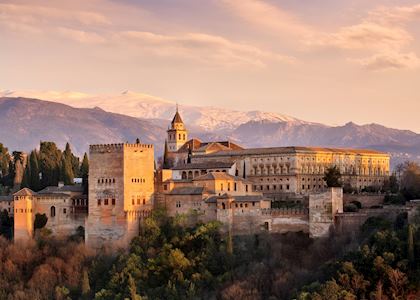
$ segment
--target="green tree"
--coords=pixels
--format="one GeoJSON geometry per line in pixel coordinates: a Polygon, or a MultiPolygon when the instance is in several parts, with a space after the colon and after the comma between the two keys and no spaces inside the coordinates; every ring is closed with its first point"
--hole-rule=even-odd
{"type": "Polygon", "coordinates": [[[340,170],[339,170],[337,166],[333,166],[333,167],[328,168],[325,172],[323,179],[326,183],[328,187],[342,187],[341,176],[340,170]]]}
{"type": "Polygon", "coordinates": [[[39,163],[40,161],[39,167],[42,175],[41,182],[41,188],[44,188],[48,186],[57,186],[59,181],[60,175],[60,168],[62,155],[61,151],[57,148],[56,144],[52,142],[40,142],[39,159],[39,163]]]}
{"type": "Polygon", "coordinates": [[[4,147],[2,143],[0,143],[0,178],[1,178],[7,175],[8,173],[10,161],[10,155],[8,151],[8,148],[4,147]]]}
{"type": "Polygon", "coordinates": [[[88,158],[87,153],[84,153],[83,159],[81,164],[80,166],[79,175],[82,179],[82,183],[84,192],[84,194],[87,194],[88,192],[88,180],[89,166],[89,162],[88,158]]]}
{"type": "Polygon", "coordinates": [[[0,211],[0,234],[8,239],[12,239],[13,231],[13,219],[6,210],[2,210],[4,211],[0,211]]]}
{"type": "Polygon", "coordinates": [[[36,150],[32,150],[30,154],[29,160],[30,172],[30,188],[35,191],[39,191],[41,188],[41,184],[39,175],[40,173],[38,158],[38,155],[36,150]]]}
{"type": "Polygon", "coordinates": [[[40,229],[44,228],[48,221],[48,216],[47,218],[46,214],[41,214],[37,213],[35,216],[34,225],[34,230],[40,229]]]}

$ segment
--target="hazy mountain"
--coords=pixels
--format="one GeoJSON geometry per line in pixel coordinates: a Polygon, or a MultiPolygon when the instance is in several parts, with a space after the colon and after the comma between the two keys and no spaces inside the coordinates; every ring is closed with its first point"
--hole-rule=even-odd
{"type": "MultiPolygon", "coordinates": [[[[176,104],[175,102],[144,94],[131,92],[127,91],[117,95],[92,95],[76,92],[56,92],[52,91],[38,92],[0,91],[0,97],[25,97],[41,99],[61,103],[80,108],[88,108],[99,107],[107,111],[145,119],[169,119],[173,117],[175,110],[176,104]]],[[[269,112],[253,111],[244,112],[214,107],[202,107],[182,105],[180,108],[184,121],[191,126],[195,126],[201,130],[210,132],[219,131],[232,130],[241,125],[250,121],[291,122],[301,124],[306,122],[284,115],[269,112]]]]}
{"type": "Polygon", "coordinates": [[[142,142],[153,143],[159,146],[165,133],[165,125],[159,126],[148,121],[122,115],[106,112],[99,108],[91,109],[80,109],[57,103],[32,99],[20,98],[4,98],[0,99],[0,141],[12,150],[22,150],[27,151],[38,146],[40,141],[53,141],[62,147],[69,141],[76,153],[81,154],[88,150],[89,144],[100,143],[114,143],[128,141],[134,142],[137,137],[141,138],[142,142]]]}
{"type": "MultiPolygon", "coordinates": [[[[173,114],[174,106],[170,102],[166,113],[145,109],[145,118],[138,118],[104,111],[100,108],[76,108],[59,103],[33,99],[2,97],[0,101],[0,141],[12,150],[18,149],[27,151],[37,146],[40,140],[55,141],[62,148],[67,141],[72,144],[75,151],[80,154],[88,150],[88,145],[95,143],[112,143],[128,141],[133,142],[138,136],[144,143],[154,143],[157,150],[157,155],[161,155],[166,134],[166,129],[173,114]]],[[[205,108],[198,109],[183,107],[183,116],[190,133],[190,137],[197,137],[203,140],[215,140],[230,139],[247,147],[288,146],[292,145],[370,148],[390,152],[393,157],[393,164],[403,160],[411,159],[420,160],[420,135],[410,131],[392,129],[376,124],[372,124],[359,126],[353,123],[335,127],[301,121],[291,118],[283,119],[278,115],[255,112],[246,113],[240,113],[243,119],[222,123],[218,121],[213,124],[213,131],[203,127],[200,121],[190,123],[188,117],[200,110],[201,116],[210,115],[205,108]]],[[[223,115],[213,119],[214,120],[223,120],[223,115]]],[[[165,107],[162,102],[158,102],[157,106],[165,107]]],[[[125,106],[124,102],[118,105],[125,106]]],[[[194,120],[202,120],[201,117],[194,120]]],[[[154,107],[151,99],[151,106],[154,107]]]]}

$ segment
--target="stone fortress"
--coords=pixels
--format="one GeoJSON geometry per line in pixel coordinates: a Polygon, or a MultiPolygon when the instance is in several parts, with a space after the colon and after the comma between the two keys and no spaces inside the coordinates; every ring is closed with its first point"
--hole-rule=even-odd
{"type": "Polygon", "coordinates": [[[23,189],[14,194],[12,198],[0,199],[0,206],[9,210],[15,217],[14,239],[27,239],[34,235],[33,221],[37,212],[48,216],[46,227],[59,236],[70,235],[83,226],[87,245],[97,248],[110,243],[116,246],[125,246],[139,231],[142,222],[155,208],[164,207],[171,216],[185,214],[189,223],[218,220],[223,224],[222,229],[237,234],[251,234],[263,231],[282,233],[289,231],[303,231],[314,237],[326,236],[343,212],[343,192],[341,188],[327,188],[323,178],[327,167],[338,166],[344,183],[357,191],[372,186],[381,186],[390,174],[390,157],[386,153],[370,150],[305,147],[287,147],[246,149],[230,141],[202,142],[196,138],[188,139],[188,131],[177,109],[176,113],[167,132],[162,166],[156,170],[153,145],[137,143],[127,144],[91,145],[89,153],[90,162],[88,195],[84,195],[81,186],[67,186],[49,187],[36,193],[28,189],[23,189]]]}

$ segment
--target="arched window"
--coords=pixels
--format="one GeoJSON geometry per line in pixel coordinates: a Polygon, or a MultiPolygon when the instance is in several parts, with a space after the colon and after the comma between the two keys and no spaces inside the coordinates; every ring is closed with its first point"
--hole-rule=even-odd
{"type": "Polygon", "coordinates": [[[54,206],[53,205],[50,209],[50,215],[51,217],[55,217],[56,213],[56,210],[54,206]]]}
{"type": "Polygon", "coordinates": [[[193,178],[193,174],[192,171],[189,171],[188,174],[188,179],[192,179],[193,178]]]}
{"type": "Polygon", "coordinates": [[[183,171],[182,174],[182,179],[187,179],[187,175],[186,171],[183,171]]]}

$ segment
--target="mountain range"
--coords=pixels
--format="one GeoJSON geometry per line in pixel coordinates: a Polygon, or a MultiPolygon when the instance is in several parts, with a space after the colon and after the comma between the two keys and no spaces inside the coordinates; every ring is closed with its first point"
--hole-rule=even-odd
{"type": "MultiPolygon", "coordinates": [[[[76,153],[80,155],[88,149],[88,144],[134,141],[138,136],[142,142],[155,144],[157,156],[161,155],[167,128],[175,109],[175,103],[148,95],[125,92],[116,96],[94,96],[78,93],[41,93],[35,96],[44,100],[16,97],[18,92],[0,91],[0,141],[10,149],[28,151],[36,147],[41,140],[55,141],[62,148],[66,142],[70,142],[76,153]]],[[[411,131],[392,129],[377,124],[359,125],[350,122],[342,126],[330,126],[317,123],[303,121],[292,117],[274,113],[256,111],[244,112],[212,107],[183,106],[180,107],[180,112],[190,132],[190,137],[197,137],[203,140],[220,140],[229,139],[247,147],[298,146],[316,146],[370,148],[388,152],[392,155],[392,166],[404,160],[420,160],[420,135],[411,131]]]]}

